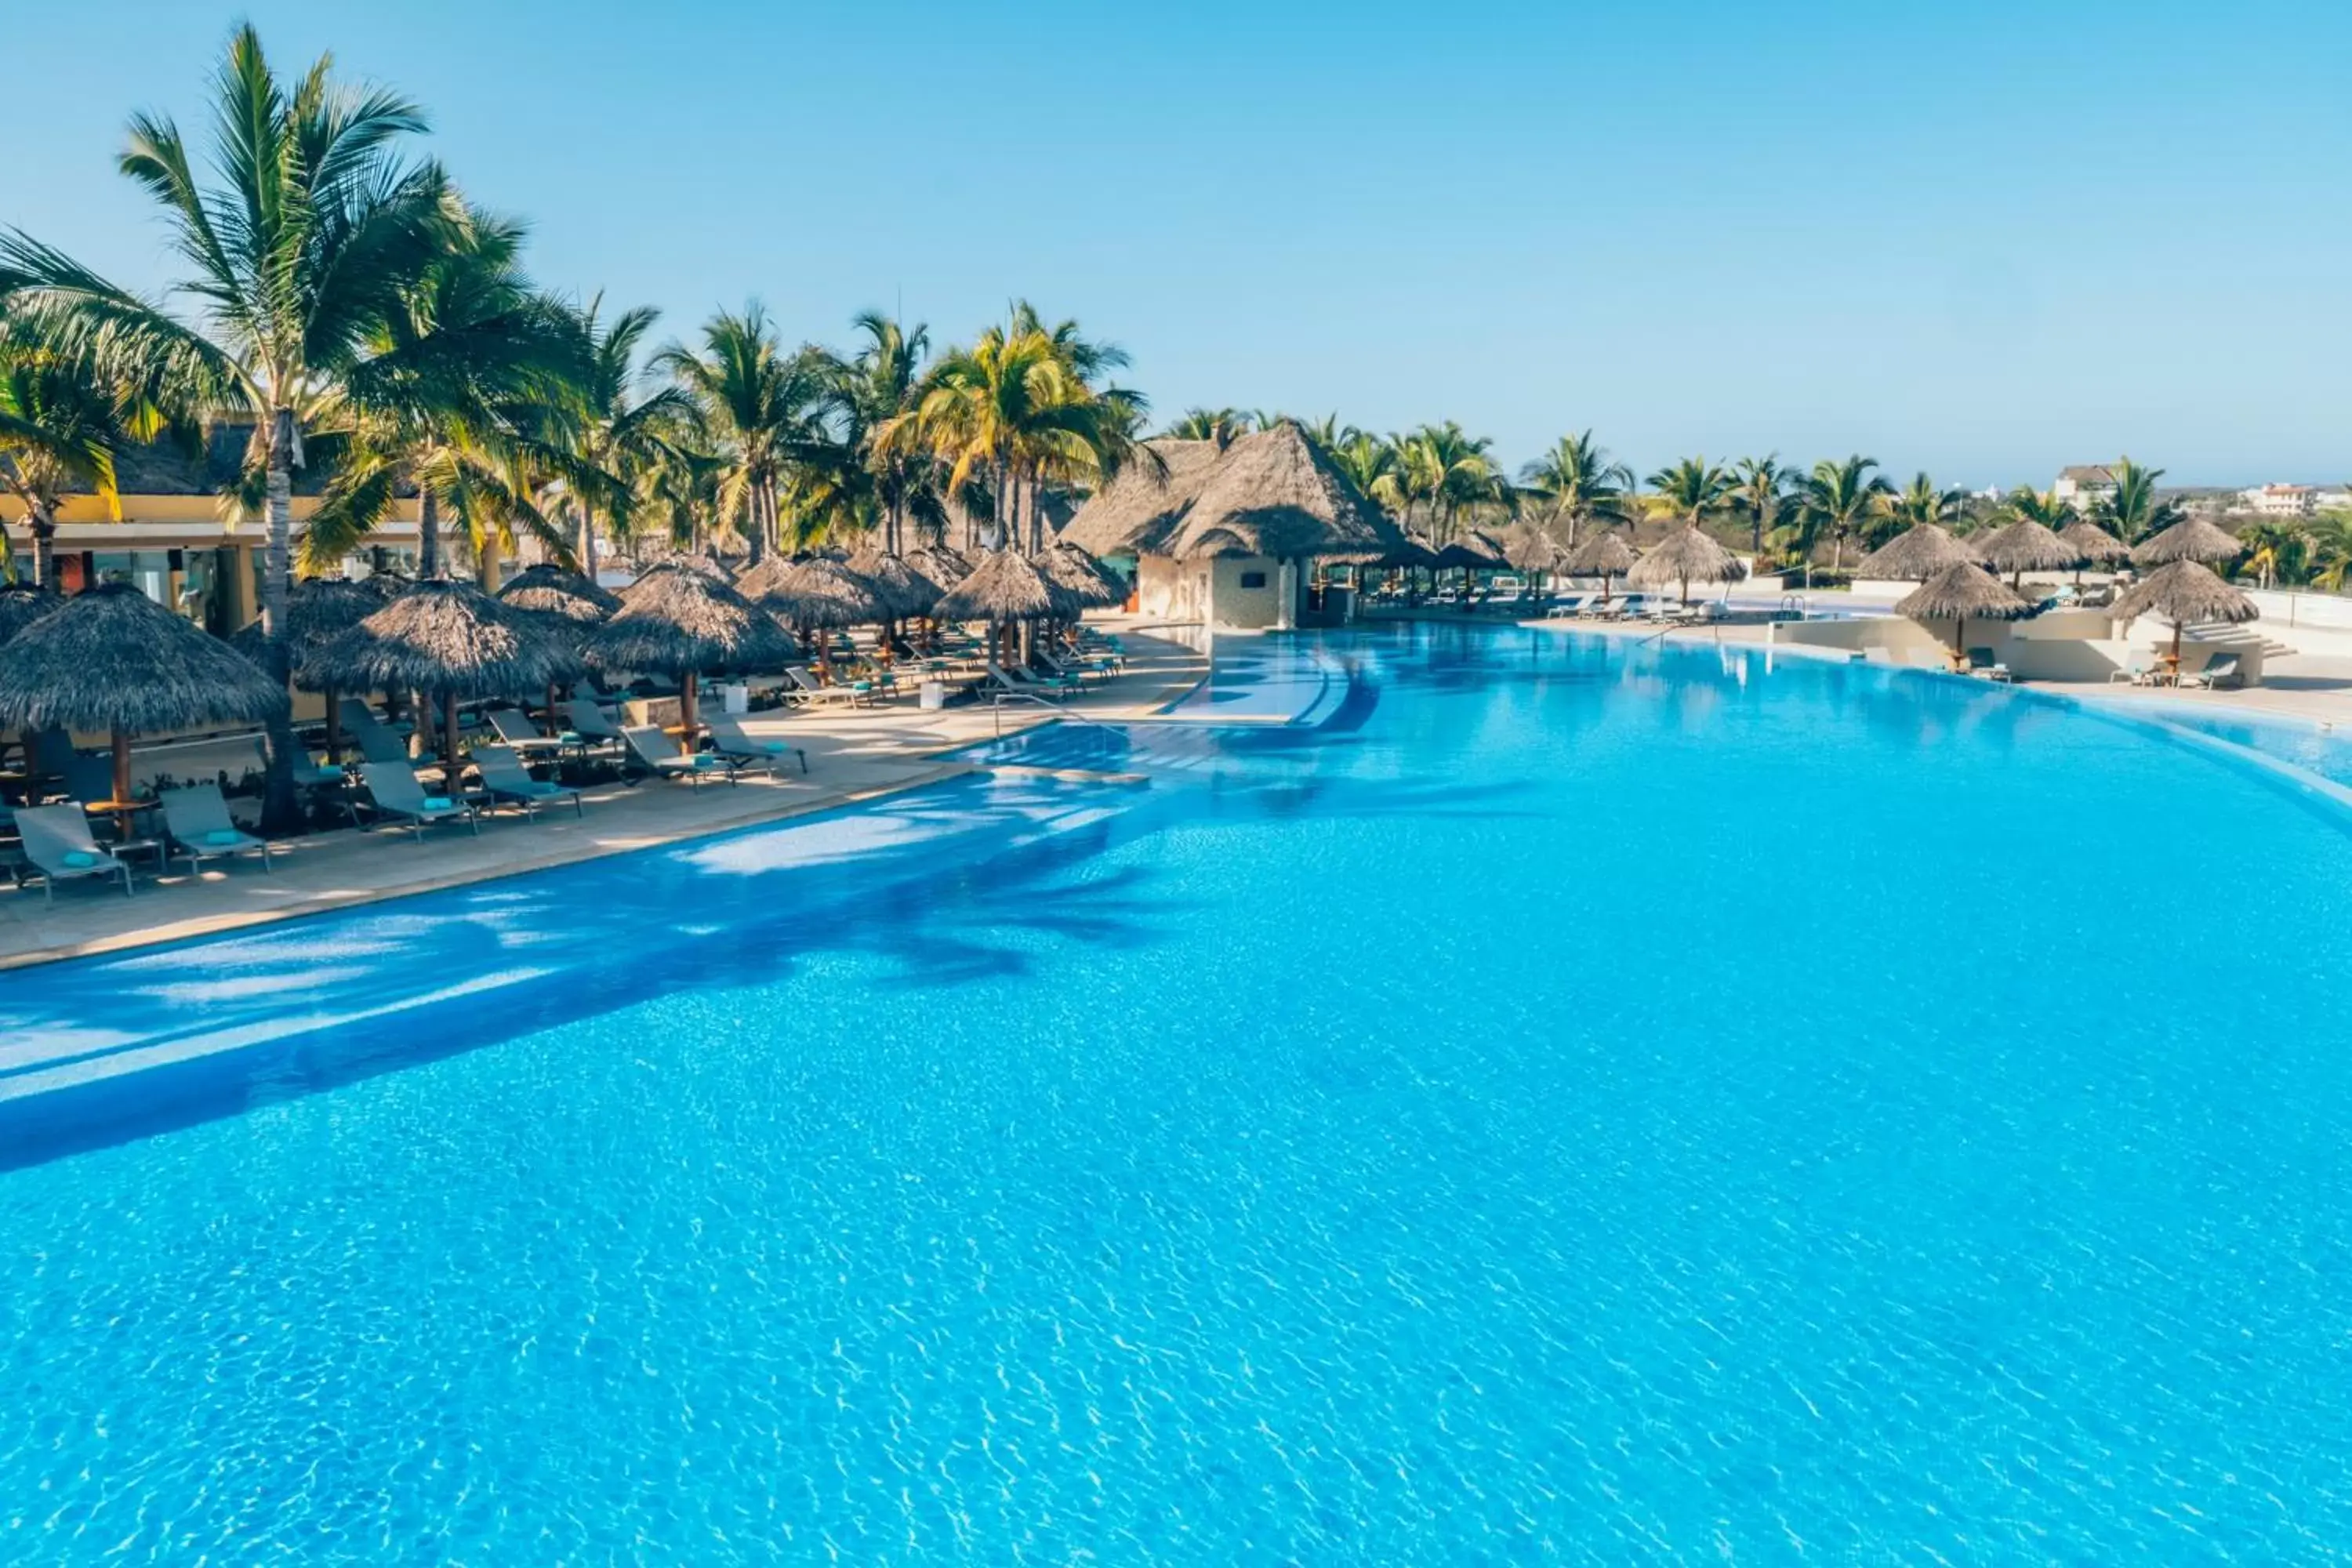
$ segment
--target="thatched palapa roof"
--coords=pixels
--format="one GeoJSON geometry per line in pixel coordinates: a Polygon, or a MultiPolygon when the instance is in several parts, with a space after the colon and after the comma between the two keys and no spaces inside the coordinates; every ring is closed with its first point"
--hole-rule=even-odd
{"type": "MultiPolygon", "coordinates": [[[[376,579],[359,582],[336,577],[305,579],[293,584],[288,593],[287,641],[292,673],[298,683],[310,689],[319,689],[309,662],[336,638],[384,605],[388,597],[376,579]]],[[[236,632],[230,640],[233,648],[263,668],[267,645],[258,620],[236,632]]]]}
{"type": "Polygon", "coordinates": [[[797,658],[796,644],[772,615],[690,562],[677,561],[650,569],[622,595],[622,607],[588,642],[589,661],[603,668],[677,675],[691,671],[709,674],[781,668],[797,658]]]}
{"type": "Polygon", "coordinates": [[[2142,542],[2130,552],[2133,563],[2144,567],[2155,567],[2186,560],[2215,564],[2232,560],[2244,552],[2244,544],[2238,537],[2203,519],[2191,516],[2142,542]]]}
{"type": "Polygon", "coordinates": [[[1542,574],[1556,571],[1566,558],[1568,552],[1542,526],[1530,522],[1520,522],[1507,531],[1503,541],[1505,558],[1513,568],[1526,574],[1542,574]]]}
{"type": "Polygon", "coordinates": [[[1887,581],[1924,581],[1951,564],[1982,561],[1981,551],[1935,523],[1918,523],[1885,545],[1863,557],[1853,567],[1854,578],[1887,581]]]}
{"type": "Polygon", "coordinates": [[[2083,558],[2076,548],[2047,527],[2030,519],[2018,519],[1986,537],[1981,542],[1981,559],[1989,566],[1999,572],[2020,573],[2025,571],[2059,570],[2075,567],[2083,558]]]}
{"type": "Polygon", "coordinates": [[[62,605],[65,597],[52,590],[24,585],[0,586],[0,643],[5,643],[27,626],[62,605]]]}
{"type": "Polygon", "coordinates": [[[738,584],[739,592],[801,630],[845,627],[880,621],[888,614],[883,599],[871,585],[841,563],[823,554],[789,564],[772,558],[744,574],[738,584]]]}
{"type": "Polygon", "coordinates": [[[620,597],[580,573],[543,563],[530,566],[499,587],[498,598],[508,606],[585,626],[599,625],[620,608],[620,597]]]}
{"type": "Polygon", "coordinates": [[[2030,604],[1983,568],[1970,562],[1958,562],[1944,567],[1893,606],[1896,614],[1916,621],[2010,620],[2026,617],[2033,609],[2030,604]]]}
{"type": "Polygon", "coordinates": [[[1639,557],[1622,534],[1612,530],[1592,534],[1569,556],[1565,569],[1570,576],[1613,575],[1628,572],[1636,563],[1639,557]]]}
{"type": "Polygon", "coordinates": [[[847,568],[868,584],[882,603],[884,615],[894,621],[926,615],[943,591],[941,586],[896,554],[888,553],[869,543],[851,557],[847,568]]]}
{"type": "Polygon", "coordinates": [[[528,695],[579,676],[584,667],[578,652],[535,618],[505,605],[468,582],[426,581],[406,590],[320,649],[305,664],[310,679],[344,690],[410,690],[462,698],[528,695]]]}
{"type": "Polygon", "coordinates": [[[264,722],[286,710],[287,695],[258,668],[226,644],[126,584],[103,584],[73,596],[0,646],[0,725],[30,731],[59,726],[75,731],[149,733],[216,724],[264,722]]]}
{"type": "Polygon", "coordinates": [[[2079,558],[2084,564],[2094,566],[2111,564],[2130,559],[2132,553],[2129,546],[2096,524],[2086,520],[2078,520],[2059,531],[2059,536],[2076,550],[2079,558]]]}
{"type": "Polygon", "coordinates": [[[1489,571],[1504,569],[1509,565],[1504,547],[1489,534],[1473,531],[1447,543],[1435,552],[1433,565],[1439,570],[1463,569],[1489,571]]]}
{"type": "Polygon", "coordinates": [[[1291,421],[1219,445],[1215,442],[1161,439],[1144,444],[1155,459],[1132,462],[1090,500],[1063,531],[1064,540],[1098,556],[1129,551],[1190,559],[1223,555],[1380,559],[1402,542],[1394,524],[1291,421]]]}
{"type": "Polygon", "coordinates": [[[984,620],[994,623],[1075,614],[1077,606],[1029,561],[1012,550],[988,552],[972,573],[944,595],[934,608],[933,616],[940,620],[984,620]]]}
{"type": "Polygon", "coordinates": [[[1685,525],[1642,555],[1625,575],[1629,585],[1647,588],[1741,581],[1748,570],[1738,557],[1695,525],[1685,525]]]}
{"type": "Polygon", "coordinates": [[[2118,623],[2149,614],[2178,626],[2207,622],[2242,623],[2258,619],[2260,612],[2251,598],[2200,562],[2182,558],[2160,566],[2124,593],[2106,612],[2118,623]]]}
{"type": "Polygon", "coordinates": [[[1400,535],[1400,542],[1376,561],[1367,563],[1388,568],[1433,569],[1437,562],[1437,553],[1425,540],[1416,535],[1408,533],[1400,535]]]}
{"type": "Polygon", "coordinates": [[[1090,555],[1076,546],[1057,543],[1031,555],[1030,561],[1049,582],[1066,591],[1080,608],[1106,606],[1123,603],[1127,595],[1124,587],[1113,582],[1090,555]]]}

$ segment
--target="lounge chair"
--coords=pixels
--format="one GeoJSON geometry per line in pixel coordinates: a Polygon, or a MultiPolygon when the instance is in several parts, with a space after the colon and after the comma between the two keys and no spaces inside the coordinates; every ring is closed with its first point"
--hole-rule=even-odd
{"type": "Polygon", "coordinates": [[[526,716],[515,709],[501,708],[489,710],[486,715],[488,722],[502,745],[525,757],[541,752],[560,753],[568,747],[563,740],[542,735],[526,716]]]}
{"type": "Polygon", "coordinates": [[[2246,684],[2240,656],[2233,653],[2223,653],[2211,656],[2200,670],[2182,676],[2179,682],[2180,686],[2210,689],[2241,689],[2246,684]]]}
{"type": "Polygon", "coordinates": [[[2159,659],[2154,654],[2137,654],[2130,655],[2124,668],[2108,671],[2107,683],[2126,682],[2134,686],[2158,685],[2165,682],[2164,672],[2159,659]]]}
{"type": "Polygon", "coordinates": [[[399,819],[421,843],[425,826],[463,821],[478,837],[478,816],[469,801],[445,795],[427,795],[404,759],[397,763],[368,762],[361,764],[361,773],[378,814],[399,819]]]}
{"type": "Polygon", "coordinates": [[[77,805],[17,808],[15,818],[26,858],[42,875],[45,897],[53,902],[55,884],[59,880],[93,877],[120,877],[126,896],[133,891],[130,866],[93,842],[85,812],[77,805]]]}
{"type": "Polygon", "coordinates": [[[391,728],[373,721],[366,726],[352,732],[363,759],[363,764],[395,764],[413,769],[435,764],[432,756],[411,757],[405,739],[391,728]]]}
{"type": "Polygon", "coordinates": [[[1973,647],[1966,649],[1965,667],[1968,673],[1980,675],[1994,682],[2011,682],[2014,678],[2005,664],[1996,659],[1990,648],[1987,647],[1973,647]]]}
{"type": "Polygon", "coordinates": [[[560,738],[566,744],[577,747],[583,752],[605,747],[619,749],[625,743],[623,732],[593,700],[574,698],[565,704],[564,714],[570,727],[560,738]]]}
{"type": "Polygon", "coordinates": [[[791,666],[785,672],[792,684],[787,694],[788,700],[799,704],[823,704],[845,701],[856,706],[866,696],[849,685],[826,685],[820,681],[806,666],[791,666]]]}
{"type": "Polygon", "coordinates": [[[629,751],[641,772],[666,778],[684,778],[698,790],[706,779],[722,778],[731,785],[736,784],[740,766],[719,752],[691,753],[685,751],[675,738],[658,726],[626,726],[623,731],[629,751]]]}
{"type": "Polygon", "coordinates": [[[808,765],[804,750],[782,740],[751,737],[744,731],[740,719],[721,715],[708,720],[714,754],[741,766],[762,765],[772,774],[775,763],[785,756],[796,760],[802,775],[807,774],[808,765]]]}
{"type": "Polygon", "coordinates": [[[161,792],[160,803],[168,841],[189,861],[192,870],[201,873],[205,860],[231,859],[241,854],[257,853],[267,872],[273,871],[271,845],[266,840],[240,830],[234,822],[217,784],[207,783],[161,792]]]}
{"type": "Polygon", "coordinates": [[[585,816],[580,790],[531,777],[520,755],[503,745],[477,747],[470,755],[481,776],[483,789],[494,801],[506,800],[522,806],[528,818],[534,819],[539,805],[567,799],[574,805],[576,816],[585,816]]]}

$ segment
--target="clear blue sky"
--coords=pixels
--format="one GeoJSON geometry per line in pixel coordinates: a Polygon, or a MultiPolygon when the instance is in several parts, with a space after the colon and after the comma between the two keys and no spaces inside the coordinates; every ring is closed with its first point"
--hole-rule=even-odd
{"type": "Polygon", "coordinates": [[[970,333],[1020,295],[1122,343],[1162,416],[1196,403],[1329,412],[1377,429],[1455,416],[1516,465],[1564,429],[1585,426],[1644,470],[1679,456],[1865,454],[1955,483],[2047,483],[2059,464],[2130,454],[2192,484],[2351,478],[2352,6],[2252,0],[2229,6],[2155,0],[1461,5],[824,5],[525,0],[258,3],[239,10],[175,0],[22,4],[8,22],[7,117],[0,125],[0,216],[142,286],[166,277],[155,228],[110,162],[134,107],[197,117],[202,86],[234,17],[249,14],[286,70],[331,47],[346,71],[397,84],[432,110],[436,150],[478,199],[533,221],[536,270],[550,285],[662,307],[667,332],[756,295],[793,336],[841,342],[853,310],[898,305],[946,337],[970,333]]]}

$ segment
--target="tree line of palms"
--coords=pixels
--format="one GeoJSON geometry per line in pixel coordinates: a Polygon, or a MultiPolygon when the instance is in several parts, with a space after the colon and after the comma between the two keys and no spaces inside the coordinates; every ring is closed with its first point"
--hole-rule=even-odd
{"type": "MultiPolygon", "coordinates": [[[[135,117],[119,168],[160,205],[180,278],[162,300],[140,296],[30,235],[0,232],[0,484],[24,505],[31,529],[33,580],[49,584],[58,517],[68,494],[94,494],[114,508],[118,453],[163,437],[196,448],[215,427],[245,431],[244,460],[222,506],[265,531],[260,603],[266,659],[285,679],[288,597],[300,570],[327,571],[364,541],[402,497],[416,500],[420,575],[443,576],[460,541],[486,579],[529,539],[551,559],[593,572],[599,539],[700,548],[730,541],[751,555],[869,533],[894,551],[962,517],[974,542],[1042,544],[1042,490],[1097,482],[1137,456],[1146,400],[1108,380],[1125,355],[1022,303],[970,345],[930,356],[928,332],[872,313],[857,318],[854,349],[787,348],[758,306],[715,314],[690,341],[654,349],[655,312],[569,300],[537,285],[523,268],[524,226],[471,205],[441,164],[415,152],[427,119],[399,94],[339,80],[327,56],[291,78],[274,70],[254,29],[235,33],[211,86],[215,143],[202,157],[169,119],[135,117]],[[319,505],[298,541],[291,514],[297,475],[319,476],[319,505]]],[[[293,821],[293,738],[283,722],[272,728],[265,823],[293,821]]]]}

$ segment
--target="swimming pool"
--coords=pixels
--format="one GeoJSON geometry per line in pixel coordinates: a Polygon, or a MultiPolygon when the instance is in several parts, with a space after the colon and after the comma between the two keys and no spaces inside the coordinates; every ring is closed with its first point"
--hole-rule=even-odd
{"type": "MultiPolygon", "coordinates": [[[[969,778],[863,812],[416,900],[200,947],[0,977],[7,1039],[80,1064],[46,1124],[0,1100],[0,1558],[548,1561],[1372,1563],[1731,1559],[2322,1561],[2349,1539],[2352,1094],[2335,943],[2352,903],[2352,843],[2337,806],[2159,732],[1955,679],[1743,652],[1436,625],[1316,640],[1348,692],[1304,725],[1064,727],[1005,742],[1003,759],[1150,777],[1151,785],[969,778]],[[179,1065],[107,1076],[142,1048],[179,1065]]],[[[1298,679],[1300,645],[1268,639],[1231,656],[1240,689],[1254,658],[1298,679]]]]}

